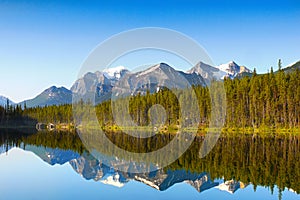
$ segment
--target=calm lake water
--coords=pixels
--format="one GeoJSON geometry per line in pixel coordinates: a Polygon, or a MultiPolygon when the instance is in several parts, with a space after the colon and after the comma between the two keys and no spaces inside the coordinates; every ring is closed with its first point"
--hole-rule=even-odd
{"type": "MultiPolygon", "coordinates": [[[[1,180],[0,199],[122,199],[265,199],[300,199],[300,138],[295,136],[266,137],[248,136],[220,137],[214,149],[205,157],[200,159],[198,155],[203,138],[197,137],[190,148],[178,159],[169,166],[151,172],[139,173],[132,173],[115,170],[113,158],[110,166],[105,165],[103,160],[95,157],[95,152],[91,153],[87,150],[76,133],[58,132],[43,132],[33,133],[2,130],[0,134],[0,176],[1,180]]],[[[137,151],[146,152],[150,151],[145,144],[154,143],[156,149],[173,139],[170,135],[161,135],[154,138],[136,141],[130,139],[123,134],[106,134],[112,142],[117,142],[119,146],[133,152],[137,151]]],[[[113,152],[108,148],[106,152],[96,152],[105,158],[113,157],[113,152]]],[[[134,168],[143,167],[133,163],[130,167],[134,168]]]]}

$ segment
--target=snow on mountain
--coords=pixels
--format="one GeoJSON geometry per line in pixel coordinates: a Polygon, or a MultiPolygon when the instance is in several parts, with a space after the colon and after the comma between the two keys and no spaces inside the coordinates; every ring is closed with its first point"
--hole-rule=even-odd
{"type": "Polygon", "coordinates": [[[101,180],[99,181],[102,182],[103,184],[110,185],[121,188],[122,187],[126,184],[121,182],[120,181],[120,176],[117,172],[116,174],[113,174],[104,178],[101,180]]]}
{"type": "Polygon", "coordinates": [[[207,83],[214,79],[218,80],[223,78],[227,73],[217,68],[202,62],[198,62],[197,64],[185,73],[192,74],[194,73],[203,77],[207,83]]]}
{"type": "Polygon", "coordinates": [[[227,62],[229,63],[218,65],[220,66],[212,66],[202,62],[197,63],[197,64],[185,73],[190,74],[195,74],[199,75],[203,77],[208,84],[213,79],[217,80],[224,79],[224,77],[235,78],[245,73],[251,73],[253,72],[244,66],[240,66],[233,61],[227,62]]]}
{"type": "Polygon", "coordinates": [[[122,79],[117,83],[114,92],[120,94],[138,94],[136,93],[144,94],[148,91],[152,93],[159,91],[162,87],[169,88],[184,88],[188,85],[205,85],[203,78],[201,76],[194,74],[187,74],[183,72],[176,70],[167,64],[165,63],[159,63],[144,70],[139,72],[130,74],[124,79],[122,79]]]}
{"type": "Polygon", "coordinates": [[[234,78],[238,76],[239,74],[246,73],[251,73],[253,72],[244,66],[240,66],[233,61],[231,61],[225,64],[222,64],[218,66],[215,67],[222,71],[227,73],[228,74],[224,77],[234,78]]]}
{"type": "Polygon", "coordinates": [[[136,176],[135,175],[134,179],[141,182],[154,188],[158,190],[160,190],[159,186],[157,185],[153,182],[144,178],[143,178],[136,176]]]}
{"type": "Polygon", "coordinates": [[[229,180],[222,183],[215,187],[216,188],[222,191],[225,191],[232,194],[238,190],[239,189],[243,189],[249,185],[243,183],[243,182],[233,180],[229,180]]]}
{"type": "Polygon", "coordinates": [[[95,100],[96,105],[97,104],[103,101],[110,99],[112,95],[118,96],[119,94],[124,96],[137,93],[144,94],[148,91],[151,93],[158,92],[162,87],[173,88],[184,88],[188,85],[187,81],[192,85],[206,85],[203,79],[200,75],[194,74],[187,74],[183,72],[175,70],[175,69],[164,63],[159,63],[144,70],[136,73],[131,73],[122,66],[114,68],[109,68],[101,72],[97,72],[93,73],[89,72],[75,82],[71,88],[71,90],[73,93],[73,99],[75,96],[75,101],[82,99],[85,100],[95,100]]]}
{"type": "Polygon", "coordinates": [[[159,63],[159,64],[152,66],[149,68],[143,71],[137,73],[136,76],[137,78],[143,76],[144,76],[156,71],[157,70],[161,70],[166,69],[170,71],[170,70],[166,68],[170,67],[166,64],[164,63],[159,63]]]}
{"type": "Polygon", "coordinates": [[[123,66],[119,66],[117,67],[104,69],[103,72],[106,77],[110,79],[116,78],[117,79],[121,78],[123,74],[127,72],[129,70],[125,69],[125,67],[123,66]]]}
{"type": "MultiPolygon", "coordinates": [[[[111,98],[113,87],[117,91],[118,87],[121,90],[128,89],[129,94],[146,93],[149,89],[150,93],[157,92],[164,86],[171,88],[186,88],[186,80],[192,85],[205,85],[213,79],[222,79],[226,77],[234,78],[245,73],[251,73],[251,70],[243,66],[239,66],[233,60],[231,62],[214,67],[204,63],[200,62],[192,68],[186,72],[178,71],[171,67],[165,63],[160,63],[146,69],[146,70],[134,73],[130,73],[124,66],[120,66],[106,69],[101,72],[98,71],[94,73],[90,72],[86,73],[83,77],[76,80],[70,90],[63,87],[58,88],[54,86],[47,89],[33,99],[26,100],[27,107],[43,106],[48,105],[58,105],[72,102],[72,92],[73,94],[73,98],[78,96],[79,99],[87,100],[91,100],[95,99],[96,104],[111,98]]],[[[0,105],[6,105],[6,98],[0,95],[0,105]]],[[[19,104],[24,106],[24,101],[19,104]]],[[[11,100],[9,104],[14,104],[11,100]]]]}

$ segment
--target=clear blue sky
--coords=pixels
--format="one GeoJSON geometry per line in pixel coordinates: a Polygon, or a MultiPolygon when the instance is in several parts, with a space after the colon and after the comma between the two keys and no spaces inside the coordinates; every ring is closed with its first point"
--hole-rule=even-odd
{"type": "Polygon", "coordinates": [[[272,66],[276,67],[278,58],[282,59],[284,66],[300,59],[300,4],[298,0],[276,1],[217,1],[211,0],[195,1],[109,1],[29,1],[0,0],[0,95],[7,96],[16,102],[33,97],[51,85],[70,87],[77,77],[81,64],[88,55],[91,50],[104,40],[113,35],[129,29],[148,26],[162,27],[176,30],[193,38],[203,46],[217,65],[233,60],[252,69],[256,67],[259,72],[265,72],[272,66]]]}

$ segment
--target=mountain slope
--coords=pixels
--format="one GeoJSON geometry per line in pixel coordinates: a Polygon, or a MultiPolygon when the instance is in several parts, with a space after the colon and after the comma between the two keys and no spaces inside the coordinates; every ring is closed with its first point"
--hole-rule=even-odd
{"type": "Polygon", "coordinates": [[[106,77],[110,79],[119,79],[123,76],[128,72],[130,72],[123,66],[119,66],[117,67],[104,69],[103,72],[106,77]]]}
{"type": "Polygon", "coordinates": [[[111,69],[105,70],[102,72],[97,72],[93,73],[89,72],[75,82],[71,88],[71,90],[77,100],[83,99],[84,100],[90,99],[91,100],[95,99],[96,104],[111,98],[112,94],[116,95],[133,95],[139,93],[144,94],[149,90],[151,94],[160,90],[160,88],[166,87],[170,89],[175,88],[185,88],[189,85],[205,85],[205,82],[201,75],[193,73],[192,74],[179,71],[176,71],[175,69],[164,63],[159,63],[159,64],[152,66],[145,70],[135,73],[130,73],[129,71],[122,67],[117,68],[113,70],[111,69]]]}
{"type": "Polygon", "coordinates": [[[300,60],[296,62],[287,66],[284,68],[283,67],[283,71],[287,72],[291,72],[297,69],[299,69],[300,71],[300,60]]]}
{"type": "Polygon", "coordinates": [[[240,181],[230,180],[229,181],[225,181],[224,183],[219,184],[216,188],[222,191],[225,191],[232,194],[234,193],[239,189],[243,189],[248,186],[248,184],[244,184],[244,183],[240,181]]]}
{"type": "Polygon", "coordinates": [[[60,87],[58,88],[55,86],[53,86],[45,90],[40,94],[35,97],[35,98],[24,101],[20,103],[23,106],[26,101],[26,106],[29,107],[44,106],[48,105],[48,106],[52,105],[71,104],[72,102],[72,92],[64,87],[60,87]]]}
{"type": "Polygon", "coordinates": [[[225,78],[223,77],[228,77],[232,79],[236,78],[240,78],[246,76],[251,76],[252,73],[253,72],[244,66],[240,66],[233,61],[230,61],[230,62],[216,66],[215,67],[202,62],[197,63],[197,64],[185,73],[190,74],[196,74],[202,76],[206,82],[207,83],[209,84],[211,80],[221,80],[225,78]]]}
{"type": "MultiPolygon", "coordinates": [[[[165,171],[161,169],[148,173],[133,173],[125,172],[114,170],[114,167],[107,166],[102,163],[97,159],[87,152],[83,152],[82,156],[69,161],[69,162],[73,169],[78,173],[85,179],[99,181],[105,184],[109,184],[114,186],[121,187],[130,181],[133,180],[141,182],[154,188],[162,191],[166,190],[175,184],[184,182],[192,186],[199,192],[201,192],[216,186],[219,184],[213,181],[210,177],[210,175],[204,172],[202,173],[194,173],[184,170],[169,170],[165,171]]],[[[131,167],[143,167],[143,165],[136,166],[134,162],[130,163],[131,167]]],[[[111,163],[111,166],[118,165],[118,161],[117,163],[111,163]]]]}
{"type": "Polygon", "coordinates": [[[92,73],[90,72],[84,75],[83,77],[76,80],[74,84],[72,85],[71,90],[72,91],[74,95],[75,101],[82,99],[85,101],[94,99],[96,97],[95,96],[104,101],[109,99],[111,95],[111,91],[117,79],[113,78],[109,78],[105,73],[97,71],[98,72],[92,73]]]}
{"type": "Polygon", "coordinates": [[[65,163],[70,161],[70,160],[79,158],[80,156],[79,154],[71,150],[65,150],[57,148],[53,148],[37,146],[33,145],[26,145],[26,150],[34,153],[44,161],[51,165],[53,165],[57,164],[61,165],[65,163]]]}
{"type": "Polygon", "coordinates": [[[202,62],[198,62],[197,64],[185,73],[192,74],[194,73],[203,77],[208,84],[212,79],[218,80],[222,79],[227,73],[217,68],[202,62]]]}
{"type": "Polygon", "coordinates": [[[7,105],[7,98],[8,100],[10,105],[15,104],[15,103],[6,97],[1,95],[0,96],[0,106],[4,106],[7,105]]]}
{"type": "Polygon", "coordinates": [[[183,72],[175,70],[175,69],[164,63],[160,63],[153,66],[143,71],[137,73],[131,74],[123,79],[121,82],[116,84],[116,90],[120,86],[122,89],[127,86],[130,90],[132,94],[140,93],[144,94],[149,89],[150,93],[157,92],[161,87],[166,87],[170,89],[175,88],[179,88],[184,89],[188,84],[195,85],[205,85],[204,81],[201,76],[192,76],[183,72]]]}

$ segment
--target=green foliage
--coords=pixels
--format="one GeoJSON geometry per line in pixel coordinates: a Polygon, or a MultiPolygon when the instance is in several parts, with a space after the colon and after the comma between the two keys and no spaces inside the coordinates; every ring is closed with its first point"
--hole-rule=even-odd
{"type": "Polygon", "coordinates": [[[284,73],[282,70],[275,74],[271,72],[267,74],[256,76],[250,78],[246,77],[242,79],[237,79],[231,80],[229,79],[225,80],[225,85],[227,92],[227,116],[226,125],[229,127],[251,127],[256,128],[265,126],[273,128],[286,128],[299,127],[300,123],[300,79],[299,81],[300,71],[297,70],[292,73],[284,73]]]}
{"type": "Polygon", "coordinates": [[[73,116],[72,109],[72,105],[68,104],[64,104],[66,105],[62,105],[56,106],[57,105],[41,107],[28,108],[25,110],[24,111],[24,115],[38,120],[39,122],[48,123],[50,122],[55,123],[69,123],[73,122],[73,119],[72,114],[73,116]]]}
{"type": "Polygon", "coordinates": [[[212,151],[205,157],[201,159],[198,156],[201,145],[204,139],[198,136],[192,146],[176,161],[167,168],[173,169],[186,169],[193,172],[209,172],[212,178],[220,178],[224,177],[225,180],[235,179],[241,181],[246,184],[251,183],[256,187],[257,185],[272,187],[276,184],[282,191],[286,188],[292,188],[300,194],[300,187],[299,183],[300,173],[299,169],[300,165],[300,144],[299,137],[295,136],[291,137],[282,136],[278,137],[259,137],[250,135],[248,136],[238,136],[230,137],[224,136],[220,138],[212,151]]]}

